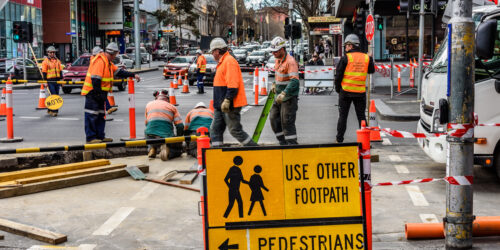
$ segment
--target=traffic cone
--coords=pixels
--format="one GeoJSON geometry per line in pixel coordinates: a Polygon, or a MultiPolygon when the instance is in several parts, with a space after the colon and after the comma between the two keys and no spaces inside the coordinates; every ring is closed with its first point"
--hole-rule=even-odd
{"type": "Polygon", "coordinates": [[[178,77],[176,73],[174,76],[173,85],[172,85],[174,89],[177,89],[178,87],[178,77]]]}
{"type": "Polygon", "coordinates": [[[260,95],[261,96],[266,96],[268,95],[266,85],[267,87],[267,82],[266,84],[265,79],[263,76],[262,81],[263,83],[261,88],[260,95]]]}
{"type": "Polygon", "coordinates": [[[183,82],[182,77],[183,76],[179,75],[178,84],[178,86],[183,86],[183,82]]]}
{"type": "Polygon", "coordinates": [[[188,81],[188,74],[186,71],[184,81],[187,85],[188,81]]]}
{"type": "MultiPolygon", "coordinates": [[[[253,78],[253,93],[255,93],[256,86],[258,85],[259,70],[258,67],[256,67],[253,73],[254,77],[253,78]]],[[[257,90],[257,95],[258,93],[258,88],[257,90]]]]}
{"type": "MultiPolygon", "coordinates": [[[[378,123],[376,117],[376,109],[374,100],[371,100],[371,101],[369,109],[369,115],[370,127],[377,127],[378,129],[378,123]]],[[[382,140],[380,135],[380,131],[376,130],[370,130],[370,141],[375,142],[381,142],[382,140]]]]}
{"type": "Polygon", "coordinates": [[[117,105],[116,105],[114,97],[112,92],[108,92],[108,94],[107,98],[109,103],[111,107],[117,107],[117,105]]]}
{"type": "Polygon", "coordinates": [[[174,84],[172,80],[170,83],[170,88],[174,88],[174,84]]]}
{"type": "Polygon", "coordinates": [[[44,84],[41,84],[40,87],[39,98],[39,102],[37,108],[36,106],[36,110],[47,109],[47,108],[45,104],[46,96],[45,91],[44,84]]]}
{"type": "Polygon", "coordinates": [[[0,103],[0,117],[5,117],[7,115],[6,108],[6,89],[4,88],[3,87],[2,91],[0,103]]]}
{"type": "Polygon", "coordinates": [[[170,104],[175,105],[173,106],[178,106],[177,101],[176,103],[175,89],[173,88],[169,88],[169,100],[170,104]]]}
{"type": "Polygon", "coordinates": [[[183,87],[183,89],[181,93],[185,93],[183,94],[187,93],[191,93],[189,91],[189,85],[188,84],[184,84],[183,87]]]}
{"type": "Polygon", "coordinates": [[[213,100],[211,100],[209,105],[209,109],[213,112],[214,112],[214,104],[213,100]]]}

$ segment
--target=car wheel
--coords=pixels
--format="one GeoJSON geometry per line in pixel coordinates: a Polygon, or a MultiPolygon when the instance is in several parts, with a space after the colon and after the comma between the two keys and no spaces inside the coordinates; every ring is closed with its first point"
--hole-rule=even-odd
{"type": "Polygon", "coordinates": [[[72,90],[71,88],[63,87],[62,89],[63,93],[68,94],[70,94],[72,90]]]}
{"type": "Polygon", "coordinates": [[[118,90],[120,91],[124,91],[126,89],[127,83],[126,81],[121,81],[123,82],[119,85],[118,86],[118,90]]]}

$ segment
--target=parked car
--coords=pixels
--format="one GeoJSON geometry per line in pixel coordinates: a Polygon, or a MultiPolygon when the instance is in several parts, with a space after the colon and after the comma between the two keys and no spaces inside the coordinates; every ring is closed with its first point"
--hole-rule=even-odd
{"type": "Polygon", "coordinates": [[[275,72],[274,73],[275,66],[275,62],[276,58],[272,55],[271,55],[268,60],[265,66],[268,70],[269,68],[269,76],[274,76],[275,72]]]}
{"type": "Polygon", "coordinates": [[[131,59],[125,54],[118,54],[113,61],[114,64],[119,67],[122,66],[125,68],[132,68],[134,67],[134,63],[132,59],[131,59]]]}
{"type": "Polygon", "coordinates": [[[248,54],[247,50],[243,49],[236,49],[232,51],[234,52],[233,53],[235,58],[240,64],[245,64],[248,54]]]}
{"type": "MultiPolygon", "coordinates": [[[[11,79],[24,79],[24,72],[23,70],[24,58],[8,59],[2,58],[4,59],[0,59],[0,79],[5,80],[11,75],[11,79]]],[[[33,61],[29,59],[24,59],[26,60],[26,64],[27,80],[35,80],[42,79],[39,69],[33,61]]]]}
{"type": "Polygon", "coordinates": [[[269,57],[269,52],[267,51],[261,50],[259,51],[255,51],[250,54],[247,58],[246,64],[249,66],[259,66],[265,63],[269,57]]]}
{"type": "Polygon", "coordinates": [[[152,54],[152,59],[153,61],[158,60],[163,60],[167,59],[167,52],[169,52],[165,49],[159,49],[155,51],[152,54]]]}
{"type": "MultiPolygon", "coordinates": [[[[71,64],[67,68],[63,70],[63,80],[70,81],[84,81],[90,64],[90,60],[91,54],[86,53],[82,55],[78,58],[71,64]]],[[[62,86],[62,89],[65,94],[71,93],[72,89],[81,89],[84,84],[68,84],[62,86]]],[[[113,85],[117,87],[119,91],[125,91],[127,84],[127,80],[119,82],[114,82],[113,85]]],[[[120,65],[118,66],[124,68],[124,65],[120,65]]]]}
{"type": "MultiPolygon", "coordinates": [[[[150,60],[150,55],[144,47],[140,47],[141,59],[141,63],[148,63],[150,60]]],[[[126,48],[125,52],[129,57],[131,59],[135,62],[135,47],[129,47],[127,48],[126,48]]]]}
{"type": "MultiPolygon", "coordinates": [[[[204,83],[206,86],[208,82],[209,83],[213,84],[213,80],[215,76],[216,71],[217,63],[214,58],[211,54],[204,54],[205,57],[207,62],[206,67],[206,71],[204,79],[204,83]]],[[[197,79],[196,78],[196,62],[195,62],[189,67],[188,74],[189,85],[194,85],[197,79]]]]}
{"type": "Polygon", "coordinates": [[[167,63],[164,67],[163,72],[163,76],[167,79],[174,76],[175,74],[184,76],[188,71],[189,66],[193,63],[196,58],[195,56],[178,56],[173,59],[167,63]]]}

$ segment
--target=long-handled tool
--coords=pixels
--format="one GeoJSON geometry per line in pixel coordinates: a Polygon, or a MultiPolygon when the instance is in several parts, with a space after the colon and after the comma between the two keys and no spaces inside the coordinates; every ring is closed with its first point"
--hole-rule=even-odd
{"type": "Polygon", "coordinates": [[[265,124],[270,111],[273,103],[275,94],[273,91],[269,91],[268,97],[265,104],[258,122],[253,135],[252,140],[256,143],[258,143],[260,136],[265,124]]]}
{"type": "Polygon", "coordinates": [[[147,176],[136,166],[128,166],[124,169],[136,180],[144,180],[156,183],[175,187],[189,190],[197,192],[200,192],[200,190],[195,188],[187,187],[182,185],[171,183],[162,180],[158,180],[145,177],[147,176]]]}

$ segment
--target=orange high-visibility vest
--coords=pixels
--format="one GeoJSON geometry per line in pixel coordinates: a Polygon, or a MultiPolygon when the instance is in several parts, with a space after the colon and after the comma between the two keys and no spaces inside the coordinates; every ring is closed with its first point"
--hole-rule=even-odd
{"type": "Polygon", "coordinates": [[[145,114],[145,118],[146,118],[145,122],[146,126],[149,122],[157,120],[164,121],[168,123],[173,123],[176,125],[182,123],[182,119],[177,109],[171,104],[163,100],[155,100],[148,103],[146,107],[145,114]]]}
{"type": "Polygon", "coordinates": [[[197,118],[204,118],[213,119],[214,114],[212,110],[205,108],[196,108],[188,112],[188,113],[186,117],[184,126],[185,126],[184,130],[189,130],[189,125],[190,127],[191,122],[197,118]]]}
{"type": "Polygon", "coordinates": [[[197,60],[197,68],[201,69],[200,70],[200,73],[205,73],[206,71],[206,58],[202,55],[200,55],[197,60]]]}
{"type": "Polygon", "coordinates": [[[344,72],[344,75],[341,84],[343,90],[347,92],[360,93],[365,93],[366,89],[365,83],[367,75],[369,63],[369,57],[367,54],[360,52],[353,52],[351,53],[347,53],[348,63],[344,72]]]}
{"type": "Polygon", "coordinates": [[[93,77],[101,80],[101,87],[102,91],[109,92],[113,85],[113,77],[114,73],[118,68],[114,64],[109,62],[103,52],[102,52],[97,55],[91,60],[85,80],[81,93],[81,95],[85,95],[89,93],[93,88],[92,81],[93,77]]]}
{"type": "Polygon", "coordinates": [[[42,63],[42,72],[47,74],[47,79],[50,79],[57,78],[61,77],[61,72],[62,68],[61,63],[59,59],[55,58],[50,59],[46,57],[42,63]]]}

